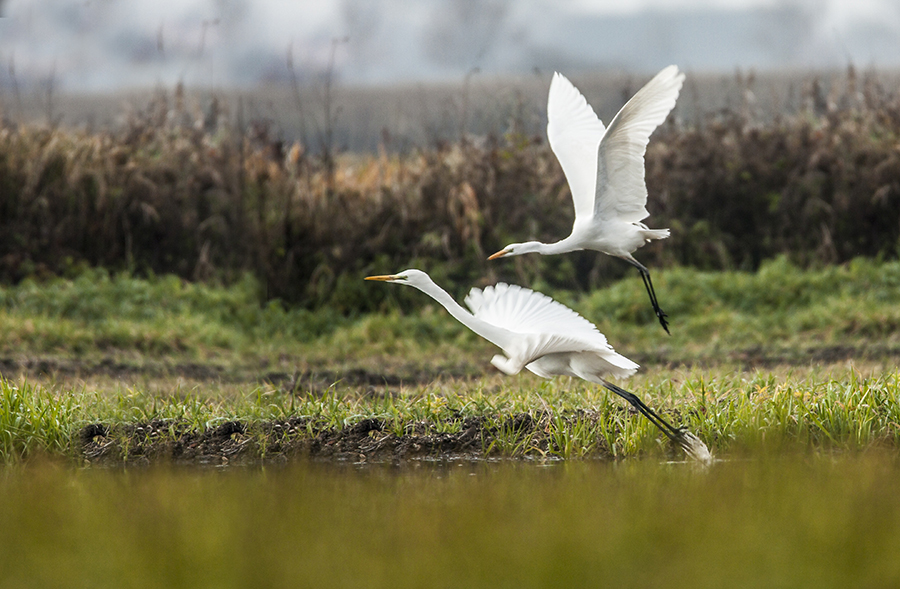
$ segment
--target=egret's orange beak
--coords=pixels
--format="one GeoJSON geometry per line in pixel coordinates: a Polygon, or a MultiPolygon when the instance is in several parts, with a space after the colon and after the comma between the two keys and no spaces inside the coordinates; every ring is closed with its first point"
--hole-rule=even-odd
{"type": "Polygon", "coordinates": [[[495,253],[488,257],[488,260],[493,260],[504,256],[508,254],[510,250],[506,249],[504,249],[495,253]]]}
{"type": "Polygon", "coordinates": [[[369,276],[364,278],[364,280],[383,281],[393,281],[399,279],[399,275],[377,275],[373,276],[369,276]]]}

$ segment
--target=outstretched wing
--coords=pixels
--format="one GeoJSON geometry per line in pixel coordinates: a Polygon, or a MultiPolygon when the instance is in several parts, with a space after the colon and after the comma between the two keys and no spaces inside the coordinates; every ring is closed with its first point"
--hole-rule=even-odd
{"type": "Polygon", "coordinates": [[[548,99],[548,119],[547,132],[550,146],[560,163],[568,182],[574,203],[576,218],[583,217],[590,218],[594,212],[595,187],[597,172],[597,162],[596,157],[598,146],[605,132],[605,127],[581,93],[561,73],[555,73],[551,82],[548,99]]]}
{"type": "MultiPolygon", "coordinates": [[[[525,337],[534,335],[547,336],[547,342],[558,341],[580,341],[584,346],[579,349],[608,346],[605,336],[589,321],[573,310],[545,295],[519,286],[500,283],[495,286],[483,289],[473,288],[465,299],[465,303],[472,311],[476,318],[525,337]]],[[[555,350],[545,345],[542,349],[543,353],[551,353],[555,351],[574,351],[570,348],[565,350],[555,350]]]]}
{"type": "Polygon", "coordinates": [[[684,80],[684,74],[679,72],[677,66],[671,65],[662,70],[632,97],[615,116],[600,143],[596,155],[596,195],[593,213],[596,219],[607,221],[615,219],[627,222],[639,222],[649,214],[646,208],[647,195],[644,156],[650,136],[657,127],[663,123],[675,104],[684,80]]]}

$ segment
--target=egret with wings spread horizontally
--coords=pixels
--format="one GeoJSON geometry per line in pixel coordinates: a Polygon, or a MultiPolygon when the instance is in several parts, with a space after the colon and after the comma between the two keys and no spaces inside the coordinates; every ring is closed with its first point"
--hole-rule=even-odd
{"type": "Polygon", "coordinates": [[[483,289],[473,288],[464,300],[471,312],[464,308],[420,270],[411,269],[392,275],[369,276],[366,280],[386,281],[411,286],[427,294],[440,304],[455,318],[474,332],[502,349],[504,353],[495,355],[490,362],[506,374],[515,375],[524,368],[544,378],[560,375],[577,377],[603,386],[624,399],[694,458],[709,460],[710,454],[702,441],[685,429],[673,427],[632,393],[606,380],[607,375],[619,378],[630,376],[639,368],[637,364],[616,352],[593,324],[573,310],[543,294],[521,287],[502,283],[483,289]]]}

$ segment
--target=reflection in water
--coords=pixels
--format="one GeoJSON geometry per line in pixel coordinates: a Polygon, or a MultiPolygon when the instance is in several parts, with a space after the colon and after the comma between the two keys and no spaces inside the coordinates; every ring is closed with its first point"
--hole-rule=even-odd
{"type": "Polygon", "coordinates": [[[119,470],[77,470],[50,464],[8,468],[0,474],[0,586],[69,584],[72,579],[95,583],[110,579],[131,579],[143,586],[345,586],[362,582],[367,586],[592,586],[616,583],[631,586],[862,586],[885,586],[900,579],[900,456],[871,451],[860,454],[816,454],[719,460],[704,466],[697,462],[619,461],[426,461],[397,464],[306,463],[233,469],[156,468],[119,470]]]}

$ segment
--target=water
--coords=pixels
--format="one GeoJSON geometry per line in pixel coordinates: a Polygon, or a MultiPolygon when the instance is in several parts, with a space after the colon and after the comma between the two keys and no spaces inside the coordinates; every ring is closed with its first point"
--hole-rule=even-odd
{"type": "Polygon", "coordinates": [[[25,586],[256,587],[511,587],[576,586],[765,587],[778,586],[854,587],[896,585],[900,580],[900,462],[896,453],[870,451],[863,454],[812,455],[714,462],[710,465],[633,460],[617,462],[490,463],[484,462],[413,463],[401,466],[300,463],[278,468],[83,470],[52,464],[34,464],[0,470],[0,588],[25,586]]]}

